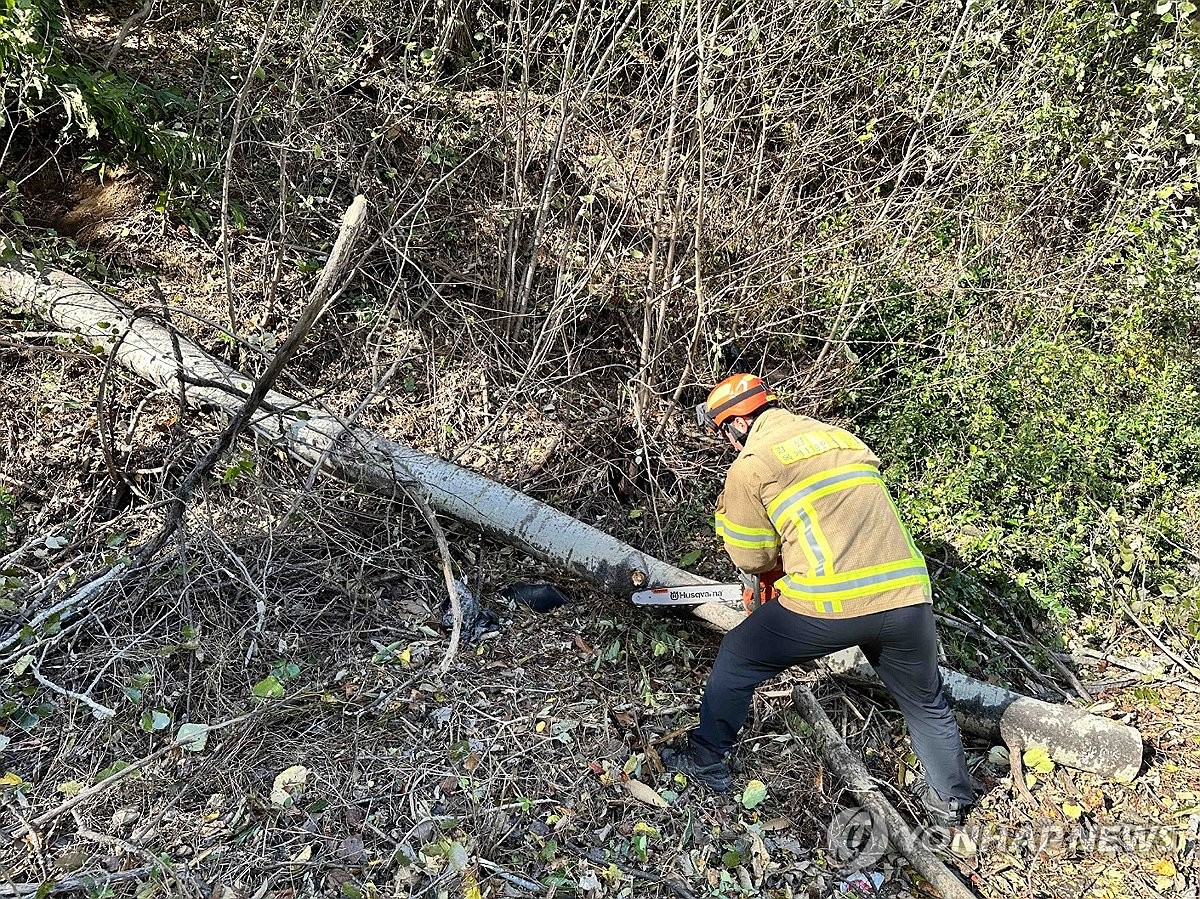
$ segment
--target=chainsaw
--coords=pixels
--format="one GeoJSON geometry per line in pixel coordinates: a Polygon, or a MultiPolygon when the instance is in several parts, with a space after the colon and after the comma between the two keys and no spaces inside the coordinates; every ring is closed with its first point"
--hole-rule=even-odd
{"type": "Polygon", "coordinates": [[[735,605],[741,605],[744,588],[740,585],[708,584],[706,585],[695,585],[660,587],[635,592],[632,596],[633,603],[639,605],[664,606],[686,606],[714,602],[735,605]]]}

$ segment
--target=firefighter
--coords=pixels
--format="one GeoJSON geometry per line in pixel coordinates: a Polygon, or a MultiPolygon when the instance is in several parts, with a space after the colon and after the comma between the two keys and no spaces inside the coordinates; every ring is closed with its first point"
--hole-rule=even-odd
{"type": "Polygon", "coordinates": [[[699,424],[712,434],[723,433],[739,455],[729,468],[714,521],[728,555],[742,573],[748,617],[724,637],[704,694],[698,724],[682,748],[663,752],[665,766],[722,793],[730,789],[733,778],[725,759],[745,722],[755,687],[790,667],[856,645],[861,648],[905,716],[915,752],[925,771],[924,805],[935,824],[959,825],[975,799],[957,725],[942,691],[930,582],[924,559],[902,521],[879,473],[879,459],[863,442],[845,430],[779,408],[776,395],[759,377],[741,373],[720,381],[696,411],[699,424]]]}

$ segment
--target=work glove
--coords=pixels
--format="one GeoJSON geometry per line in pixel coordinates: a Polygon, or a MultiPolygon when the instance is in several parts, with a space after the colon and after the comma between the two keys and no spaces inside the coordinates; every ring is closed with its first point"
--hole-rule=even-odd
{"type": "Polygon", "coordinates": [[[755,574],[744,572],[740,572],[743,588],[742,599],[745,610],[749,615],[764,603],[778,598],[779,592],[774,583],[785,574],[780,564],[769,571],[755,574]]]}

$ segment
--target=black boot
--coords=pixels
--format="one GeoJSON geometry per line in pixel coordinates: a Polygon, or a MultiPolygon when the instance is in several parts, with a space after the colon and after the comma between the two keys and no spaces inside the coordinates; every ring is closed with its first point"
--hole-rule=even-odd
{"type": "Polygon", "coordinates": [[[689,744],[685,744],[681,749],[665,749],[661,754],[661,760],[668,771],[684,774],[691,781],[695,781],[718,793],[727,793],[732,785],[732,775],[729,767],[722,759],[712,763],[706,763],[697,757],[695,749],[689,744]]]}
{"type": "Polygon", "coordinates": [[[931,788],[927,787],[921,794],[920,799],[930,822],[936,826],[951,828],[963,826],[969,809],[961,806],[956,800],[944,800],[931,788]]]}

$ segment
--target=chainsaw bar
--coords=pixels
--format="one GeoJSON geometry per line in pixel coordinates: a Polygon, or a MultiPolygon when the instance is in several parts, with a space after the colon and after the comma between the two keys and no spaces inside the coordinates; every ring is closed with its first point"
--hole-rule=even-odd
{"type": "Polygon", "coordinates": [[[662,606],[685,605],[694,605],[712,602],[740,604],[743,590],[740,585],[710,585],[694,585],[662,587],[635,592],[632,596],[633,603],[639,605],[658,605],[662,606]]]}

